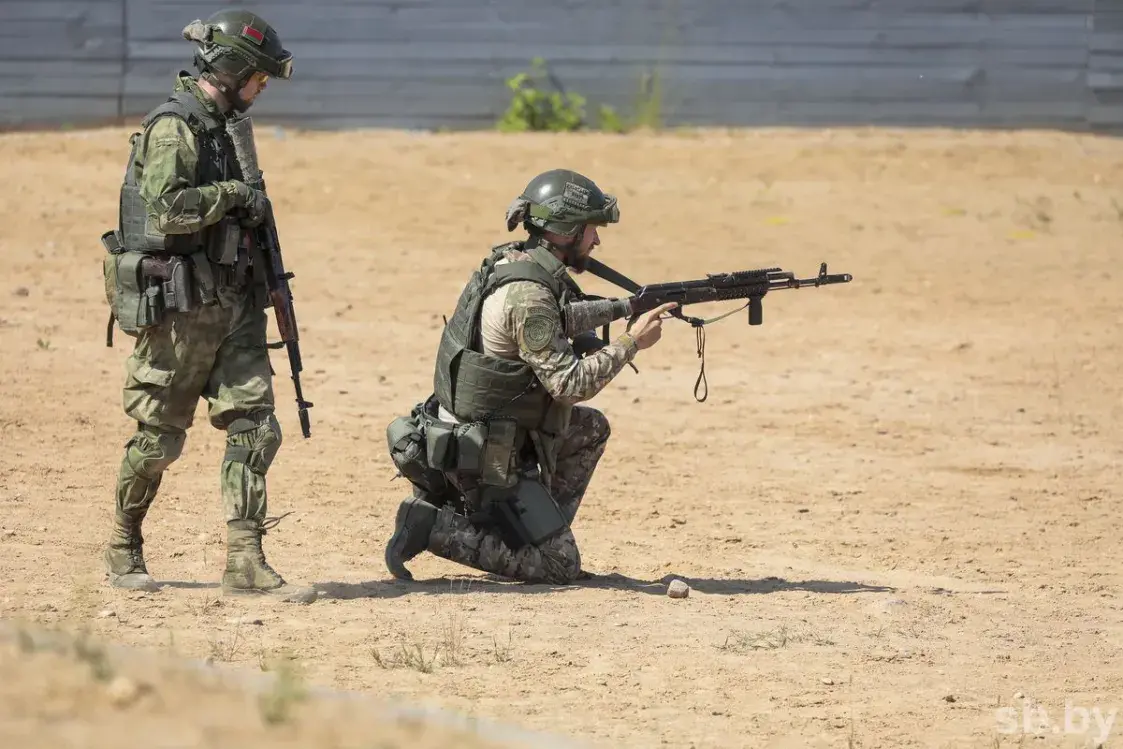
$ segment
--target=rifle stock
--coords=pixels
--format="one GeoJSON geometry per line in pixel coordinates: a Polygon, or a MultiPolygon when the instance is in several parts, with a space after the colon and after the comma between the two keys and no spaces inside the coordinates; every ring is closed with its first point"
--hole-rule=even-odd
{"type": "MultiPolygon", "coordinates": [[[[280,338],[279,342],[267,344],[269,348],[286,348],[302,434],[304,438],[310,438],[310,421],[308,411],[314,404],[304,399],[300,378],[303,367],[299,344],[299,334],[289,280],[295,276],[284,267],[272,204],[267,200],[266,216],[262,223],[249,232],[253,243],[262,250],[267,261],[265,271],[268,292],[280,338]]],[[[243,178],[247,185],[267,195],[263,175],[258,166],[252,121],[247,115],[231,119],[227,126],[243,178]]]]}

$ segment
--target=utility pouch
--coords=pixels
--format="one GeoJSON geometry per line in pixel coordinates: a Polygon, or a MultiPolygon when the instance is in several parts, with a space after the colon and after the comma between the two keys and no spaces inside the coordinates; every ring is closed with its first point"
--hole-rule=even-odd
{"type": "Polygon", "coordinates": [[[430,467],[439,471],[454,470],[456,463],[456,444],[454,438],[454,425],[434,420],[426,421],[424,429],[427,459],[430,467]]]}
{"type": "Polygon", "coordinates": [[[233,266],[237,260],[242,230],[237,220],[226,216],[210,229],[206,254],[211,261],[219,265],[233,266]]]}
{"type": "Polygon", "coordinates": [[[487,427],[486,442],[481,456],[480,483],[486,485],[504,487],[510,483],[510,471],[516,446],[517,426],[515,420],[501,419],[490,420],[487,427]]]}
{"type": "Polygon", "coordinates": [[[482,503],[485,508],[490,508],[504,535],[504,541],[513,551],[528,545],[534,546],[546,542],[568,528],[568,521],[546,487],[539,481],[533,478],[520,478],[512,488],[486,487],[482,488],[482,503]]]}
{"type": "Polygon", "coordinates": [[[387,442],[391,460],[402,475],[413,484],[433,495],[439,495],[447,489],[447,480],[441,471],[430,468],[426,455],[426,439],[420,427],[417,414],[406,417],[398,417],[389,424],[386,431],[387,442]]]}
{"type": "Polygon", "coordinates": [[[458,473],[473,475],[479,474],[482,464],[482,459],[488,432],[486,425],[482,423],[472,423],[457,426],[455,431],[456,445],[456,469],[458,473]]]}

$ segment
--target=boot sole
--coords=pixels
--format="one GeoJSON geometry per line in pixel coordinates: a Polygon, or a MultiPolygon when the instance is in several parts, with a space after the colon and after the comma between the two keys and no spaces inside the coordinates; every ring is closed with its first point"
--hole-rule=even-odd
{"type": "Polygon", "coordinates": [[[290,602],[306,604],[314,602],[319,596],[314,589],[299,590],[281,593],[278,589],[253,589],[233,588],[222,585],[222,594],[240,597],[268,597],[277,599],[283,602],[290,602]]]}
{"type": "Polygon", "coordinates": [[[150,577],[149,581],[134,584],[128,581],[122,582],[120,577],[109,574],[109,585],[115,589],[140,591],[147,592],[159,592],[163,589],[150,577]]]}

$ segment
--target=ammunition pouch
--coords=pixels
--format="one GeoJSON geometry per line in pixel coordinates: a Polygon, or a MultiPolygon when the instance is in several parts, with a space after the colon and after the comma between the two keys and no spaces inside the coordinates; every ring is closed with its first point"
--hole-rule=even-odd
{"type": "Polygon", "coordinates": [[[421,418],[426,460],[431,468],[454,476],[469,485],[508,486],[512,483],[511,467],[515,461],[520,436],[517,424],[510,420],[497,420],[486,422],[449,423],[423,412],[421,418]]]}
{"type": "Polygon", "coordinates": [[[512,487],[483,487],[481,494],[482,509],[490,514],[503,536],[504,542],[510,549],[517,550],[526,545],[535,546],[550,540],[569,527],[567,520],[546,486],[539,481],[536,473],[519,478],[512,487]]]}
{"type": "Polygon", "coordinates": [[[227,216],[205,231],[207,241],[206,252],[207,258],[212,262],[221,266],[233,266],[237,260],[239,247],[243,231],[237,219],[227,216]]]}

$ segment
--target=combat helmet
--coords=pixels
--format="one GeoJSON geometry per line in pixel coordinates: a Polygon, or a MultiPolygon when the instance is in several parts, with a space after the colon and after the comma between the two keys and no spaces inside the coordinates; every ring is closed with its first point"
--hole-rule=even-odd
{"type": "Polygon", "coordinates": [[[585,225],[592,224],[602,225],[619,222],[619,210],[616,197],[605,193],[590,179],[574,171],[563,169],[554,169],[542,173],[533,178],[507,211],[507,230],[512,231],[521,222],[531,235],[547,231],[568,237],[576,237],[585,225]]]}
{"type": "Polygon", "coordinates": [[[275,29],[259,16],[246,10],[231,9],[217,12],[204,21],[196,20],[185,27],[182,33],[184,38],[195,43],[194,63],[197,69],[229,97],[236,95],[255,72],[285,80],[290,79],[292,74],[292,55],[283,46],[275,29]]]}

